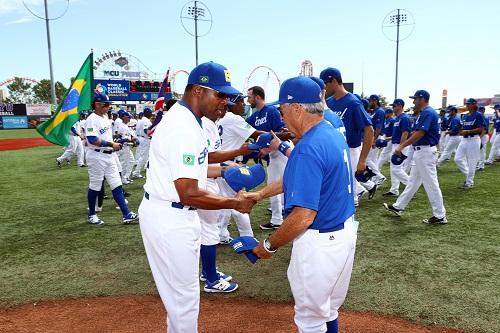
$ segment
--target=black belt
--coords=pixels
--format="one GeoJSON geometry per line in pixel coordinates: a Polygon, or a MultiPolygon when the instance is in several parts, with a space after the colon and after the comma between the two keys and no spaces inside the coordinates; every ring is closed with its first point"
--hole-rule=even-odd
{"type": "MultiPolygon", "coordinates": [[[[187,207],[188,206],[184,206],[182,203],[178,202],[171,202],[171,207],[179,209],[183,209],[187,207]]],[[[150,197],[149,193],[145,192],[144,195],[144,196],[148,201],[150,197]]],[[[189,207],[188,210],[195,210],[197,209],[193,207],[189,207]]]]}
{"type": "Polygon", "coordinates": [[[106,154],[112,154],[113,152],[112,150],[108,150],[94,149],[95,152],[100,152],[106,154]]]}
{"type": "Polygon", "coordinates": [[[458,134],[449,134],[449,136],[458,136],[458,134]]]}
{"type": "Polygon", "coordinates": [[[473,134],[471,135],[466,135],[462,136],[465,138],[474,137],[479,134],[473,134]]]}
{"type": "MultiPolygon", "coordinates": [[[[424,147],[420,146],[413,146],[413,149],[416,150],[420,150],[424,147]]],[[[429,147],[433,147],[436,145],[424,145],[422,146],[429,147]]]]}
{"type": "Polygon", "coordinates": [[[325,229],[310,229],[313,230],[318,230],[319,233],[326,233],[333,232],[341,230],[345,229],[344,228],[344,223],[342,223],[338,225],[331,228],[325,229]]]}

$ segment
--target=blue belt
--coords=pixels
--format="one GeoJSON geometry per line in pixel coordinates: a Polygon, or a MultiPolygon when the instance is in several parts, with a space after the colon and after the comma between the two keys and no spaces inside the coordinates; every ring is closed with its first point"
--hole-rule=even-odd
{"type": "Polygon", "coordinates": [[[318,230],[319,233],[326,233],[333,232],[341,230],[345,229],[344,228],[344,223],[342,223],[340,224],[335,226],[331,228],[325,229],[315,229],[311,228],[311,230],[318,230]]]}
{"type": "MultiPolygon", "coordinates": [[[[182,203],[178,202],[171,202],[171,207],[179,209],[183,209],[187,207],[188,206],[184,206],[182,203]]],[[[149,193],[145,192],[144,195],[144,196],[148,201],[150,197],[149,193]]],[[[189,207],[188,210],[195,210],[197,209],[193,207],[189,207]]]]}

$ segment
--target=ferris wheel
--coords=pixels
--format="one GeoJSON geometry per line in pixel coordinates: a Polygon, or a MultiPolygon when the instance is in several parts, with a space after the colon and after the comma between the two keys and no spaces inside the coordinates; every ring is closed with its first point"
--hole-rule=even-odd
{"type": "Polygon", "coordinates": [[[133,80],[152,80],[156,81],[163,80],[163,74],[154,72],[138,58],[131,54],[117,50],[113,51],[104,52],[100,57],[95,59],[93,68],[94,70],[94,77],[99,78],[119,78],[133,80]]]}
{"type": "Polygon", "coordinates": [[[187,80],[189,75],[189,72],[185,70],[175,70],[170,80],[171,84],[171,88],[172,92],[181,95],[184,93],[184,88],[187,84],[187,80]]]}
{"type": "Polygon", "coordinates": [[[3,88],[1,87],[6,86],[14,82],[16,79],[17,78],[21,79],[22,81],[26,81],[32,83],[32,84],[36,84],[40,83],[40,81],[27,77],[14,77],[0,82],[0,88],[3,88]]]}
{"type": "Polygon", "coordinates": [[[281,82],[279,78],[273,69],[265,65],[259,65],[253,69],[245,80],[245,84],[243,88],[244,94],[248,89],[249,87],[256,86],[261,86],[266,93],[266,100],[274,100],[278,98],[279,89],[281,82]]]}

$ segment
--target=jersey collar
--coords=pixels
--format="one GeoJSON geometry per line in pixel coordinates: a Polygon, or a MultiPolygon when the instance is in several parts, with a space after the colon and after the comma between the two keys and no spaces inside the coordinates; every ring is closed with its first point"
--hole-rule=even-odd
{"type": "Polygon", "coordinates": [[[202,126],[202,122],[201,118],[196,116],[192,110],[192,108],[186,103],[182,100],[179,100],[178,103],[188,109],[193,115],[200,126],[201,128],[202,126]]]}

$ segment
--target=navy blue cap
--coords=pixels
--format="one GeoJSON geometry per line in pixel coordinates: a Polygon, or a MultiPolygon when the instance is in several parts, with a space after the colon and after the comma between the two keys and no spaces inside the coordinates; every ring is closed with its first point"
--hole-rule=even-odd
{"type": "Polygon", "coordinates": [[[458,109],[454,106],[448,106],[446,110],[446,112],[458,112],[458,109]]]}
{"type": "Polygon", "coordinates": [[[386,114],[393,113],[394,113],[394,110],[391,108],[386,108],[385,111],[386,114]]]}
{"type": "Polygon", "coordinates": [[[153,112],[151,108],[147,107],[145,109],[144,107],[143,114],[146,113],[152,113],[153,112]]]}
{"type": "Polygon", "coordinates": [[[369,96],[368,100],[374,100],[379,101],[380,99],[379,95],[373,94],[369,96]]]}
{"type": "Polygon", "coordinates": [[[131,117],[131,114],[129,112],[125,111],[122,112],[120,117],[123,117],[121,118],[126,117],[131,117]]]}
{"type": "Polygon", "coordinates": [[[97,102],[104,103],[108,102],[109,104],[109,97],[105,94],[97,92],[94,94],[93,101],[93,102],[97,102]]]}
{"type": "Polygon", "coordinates": [[[321,102],[321,90],[319,86],[312,80],[308,77],[304,76],[300,76],[288,79],[283,82],[280,88],[279,95],[279,100],[268,104],[271,105],[293,103],[303,103],[307,104],[312,103],[317,103],[321,102]]]}
{"type": "Polygon", "coordinates": [[[400,165],[404,162],[403,161],[408,157],[402,153],[401,154],[400,156],[399,156],[395,154],[392,155],[391,160],[392,164],[396,165],[400,165]]]}
{"type": "Polygon", "coordinates": [[[425,100],[429,100],[430,96],[429,92],[428,92],[425,90],[417,90],[413,96],[409,96],[409,98],[413,99],[421,97],[425,99],[425,100]]]}
{"type": "Polygon", "coordinates": [[[477,100],[473,98],[468,98],[465,103],[466,104],[477,104],[477,100]]]}
{"type": "Polygon", "coordinates": [[[247,97],[246,95],[238,94],[230,97],[227,101],[227,105],[230,106],[234,106],[238,101],[243,100],[247,97]]]}
{"type": "Polygon", "coordinates": [[[493,108],[496,110],[499,110],[500,108],[500,104],[495,104],[493,108]]]}
{"type": "Polygon", "coordinates": [[[219,64],[212,62],[207,62],[199,65],[194,68],[189,75],[188,80],[188,84],[192,84],[199,85],[211,88],[217,91],[230,95],[241,94],[239,91],[231,86],[231,79],[229,70],[225,67],[219,64]]]}
{"type": "Polygon", "coordinates": [[[317,83],[321,90],[324,90],[326,86],[325,85],[324,81],[321,79],[317,77],[311,76],[312,77],[308,77],[312,80],[317,83]]]}
{"type": "Polygon", "coordinates": [[[405,104],[405,103],[402,99],[398,98],[397,98],[393,101],[393,103],[389,105],[394,106],[404,106],[405,104]]]}
{"type": "Polygon", "coordinates": [[[320,73],[320,79],[324,81],[324,82],[328,82],[334,79],[341,82],[342,78],[340,71],[338,69],[330,67],[329,67],[325,69],[320,73]]]}
{"type": "Polygon", "coordinates": [[[368,107],[369,103],[367,99],[362,99],[361,101],[365,109],[368,107]]]}
{"type": "Polygon", "coordinates": [[[482,112],[480,111],[485,111],[485,107],[483,106],[479,106],[478,111],[479,111],[482,112]]]}

